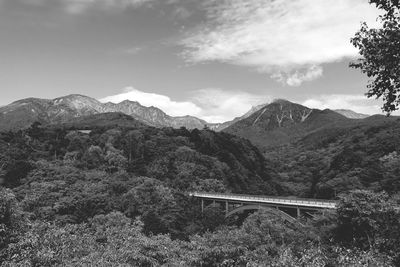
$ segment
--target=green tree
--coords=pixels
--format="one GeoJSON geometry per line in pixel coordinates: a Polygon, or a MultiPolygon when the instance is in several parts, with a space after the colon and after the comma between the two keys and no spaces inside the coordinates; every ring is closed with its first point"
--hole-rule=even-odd
{"type": "Polygon", "coordinates": [[[378,98],[382,97],[384,102],[382,110],[388,113],[398,109],[400,102],[400,10],[400,5],[399,0],[369,0],[369,3],[375,4],[377,8],[386,12],[378,18],[382,24],[382,28],[376,29],[369,28],[367,24],[363,23],[360,29],[351,40],[352,44],[359,49],[359,53],[363,57],[352,63],[349,66],[358,69],[359,69],[371,79],[366,87],[370,90],[366,94],[369,98],[374,96],[378,98]]]}
{"type": "Polygon", "coordinates": [[[400,188],[400,155],[395,151],[393,152],[388,154],[380,158],[379,159],[379,160],[382,165],[384,180],[383,178],[382,185],[383,189],[390,193],[394,193],[399,192],[400,188]]]}
{"type": "Polygon", "coordinates": [[[131,189],[125,194],[123,196],[123,204],[126,216],[131,217],[142,216],[144,224],[144,230],[146,234],[173,233],[181,227],[181,221],[180,208],[176,201],[173,193],[171,189],[165,186],[159,181],[149,178],[141,178],[141,183],[131,189]]]}
{"type": "Polygon", "coordinates": [[[95,168],[99,168],[104,162],[104,157],[102,149],[98,146],[95,146],[93,145],[89,147],[85,153],[83,159],[85,161],[86,165],[89,169],[95,168]]]}
{"type": "Polygon", "coordinates": [[[15,196],[11,190],[0,187],[0,263],[2,258],[4,249],[12,242],[16,241],[19,232],[23,227],[25,220],[22,212],[19,206],[15,196]]]}
{"type": "Polygon", "coordinates": [[[179,266],[178,258],[180,253],[187,254],[180,245],[180,241],[173,241],[166,235],[147,237],[142,233],[143,224],[139,221],[133,221],[117,211],[106,215],[98,215],[87,223],[77,224],[69,224],[62,226],[38,221],[32,224],[29,230],[16,243],[11,245],[8,250],[8,257],[0,266],[99,266],[179,266]]]}
{"type": "Polygon", "coordinates": [[[345,245],[351,247],[357,247],[363,250],[378,249],[382,252],[394,258],[394,263],[398,266],[400,263],[400,250],[398,246],[400,239],[400,214],[397,208],[399,204],[397,200],[392,199],[385,193],[378,193],[362,190],[356,190],[347,195],[341,195],[337,210],[338,226],[336,233],[336,239],[345,245]]]}
{"type": "Polygon", "coordinates": [[[105,158],[104,158],[107,164],[107,170],[112,173],[117,171],[126,169],[128,161],[127,160],[123,155],[121,151],[117,150],[109,150],[111,151],[107,151],[105,158]]]}

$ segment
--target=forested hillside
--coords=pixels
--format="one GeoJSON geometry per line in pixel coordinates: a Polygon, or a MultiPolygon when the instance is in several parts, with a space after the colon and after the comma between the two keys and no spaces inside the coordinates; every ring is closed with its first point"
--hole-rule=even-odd
{"type": "Polygon", "coordinates": [[[84,265],[181,266],[325,266],[372,264],[379,266],[390,266],[399,262],[397,228],[400,218],[395,208],[398,204],[396,182],[398,171],[399,129],[394,119],[375,122],[376,127],[360,126],[313,133],[303,138],[299,143],[266,153],[267,159],[247,140],[225,133],[217,133],[209,130],[163,129],[148,127],[123,114],[111,113],[80,118],[61,125],[44,127],[37,123],[25,131],[0,133],[1,194],[0,225],[0,258],[5,266],[80,266],[84,265]],[[206,206],[204,213],[200,212],[199,203],[188,196],[187,191],[232,192],[253,194],[334,197],[336,193],[357,189],[387,190],[391,194],[360,191],[340,196],[339,211],[312,218],[301,218],[298,225],[286,224],[283,219],[261,211],[250,216],[239,226],[236,219],[225,220],[220,206],[206,206]],[[381,182],[371,181],[370,174],[375,165],[370,162],[379,157],[385,169],[380,169],[381,182]],[[338,180],[341,186],[331,184],[338,190],[333,193],[323,186],[338,180]],[[357,170],[370,180],[365,180],[360,176],[350,179],[357,170]],[[366,163],[353,155],[365,156],[366,163]]]}
{"type": "MultiPolygon", "coordinates": [[[[144,228],[159,227],[152,232],[171,232],[183,236],[189,223],[182,219],[185,200],[177,201],[182,198],[181,194],[193,191],[226,191],[265,194],[277,194],[279,190],[279,176],[272,170],[260,152],[246,140],[227,134],[208,131],[165,128],[159,129],[145,126],[137,122],[138,127],[104,127],[104,123],[110,118],[111,114],[101,121],[97,115],[88,117],[85,123],[87,129],[89,125],[101,125],[88,130],[80,130],[42,127],[38,124],[25,131],[4,133],[0,135],[2,178],[3,185],[12,188],[25,208],[36,219],[76,223],[83,222],[97,214],[102,214],[117,210],[129,215],[133,218],[138,215],[150,216],[144,228]]],[[[134,118],[127,120],[115,120],[111,123],[133,124],[134,118]]],[[[75,127],[81,126],[82,120],[78,119],[75,127]]],[[[124,119],[126,115],[113,115],[124,119]]]]}
{"type": "Polygon", "coordinates": [[[384,190],[391,193],[397,193],[400,189],[399,181],[400,173],[400,118],[394,117],[373,116],[350,125],[326,127],[313,132],[303,137],[298,141],[277,147],[266,149],[265,157],[274,162],[274,169],[280,173],[282,184],[287,194],[309,197],[333,198],[342,192],[357,189],[367,189],[377,191],[384,190]]]}
{"type": "Polygon", "coordinates": [[[13,170],[22,170],[16,165],[21,164],[34,170],[36,161],[45,160],[65,164],[82,169],[93,169],[111,172],[124,171],[137,175],[149,176],[164,181],[173,187],[183,190],[190,190],[204,180],[214,181],[222,184],[234,192],[249,192],[271,194],[276,193],[276,187],[277,175],[268,165],[265,159],[256,147],[246,140],[227,134],[205,130],[201,131],[197,130],[188,131],[184,128],[178,129],[167,128],[161,129],[146,127],[132,119],[126,120],[125,115],[121,115],[123,120],[110,120],[109,116],[101,120],[95,116],[89,116],[83,123],[80,118],[75,125],[78,129],[81,124],[86,125],[84,129],[88,130],[88,126],[109,123],[106,127],[93,127],[90,132],[56,127],[46,128],[36,124],[26,131],[2,133],[0,137],[3,168],[5,172],[4,184],[16,186],[21,183],[21,176],[13,174],[13,170]],[[115,124],[122,123],[130,127],[115,128],[115,124]]]}

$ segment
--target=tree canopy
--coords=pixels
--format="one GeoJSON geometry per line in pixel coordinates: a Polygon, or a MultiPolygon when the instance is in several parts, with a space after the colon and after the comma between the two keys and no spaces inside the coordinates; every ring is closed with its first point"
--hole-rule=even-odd
{"type": "Polygon", "coordinates": [[[368,91],[366,95],[370,97],[382,98],[384,102],[382,110],[389,114],[393,111],[397,110],[400,104],[400,5],[399,0],[369,0],[370,4],[375,4],[377,8],[385,12],[377,18],[382,23],[382,27],[377,29],[371,28],[364,22],[359,30],[351,40],[351,43],[358,49],[361,56],[356,62],[352,62],[349,66],[354,68],[359,69],[370,78],[368,85],[367,84],[368,91]]]}

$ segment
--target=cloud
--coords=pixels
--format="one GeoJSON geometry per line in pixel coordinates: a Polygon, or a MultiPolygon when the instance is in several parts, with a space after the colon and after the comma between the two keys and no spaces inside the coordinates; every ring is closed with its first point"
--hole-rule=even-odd
{"type": "Polygon", "coordinates": [[[317,65],[313,65],[303,70],[295,70],[295,71],[291,73],[285,72],[279,71],[281,72],[273,73],[270,77],[282,83],[286,83],[290,86],[300,86],[303,82],[307,81],[311,81],[320,77],[323,73],[323,68],[317,65]]]}
{"type": "Polygon", "coordinates": [[[132,87],[126,87],[122,93],[116,95],[110,96],[100,99],[101,102],[108,102],[119,103],[125,100],[136,101],[145,106],[154,106],[161,109],[169,115],[174,116],[180,116],[200,113],[201,109],[193,103],[184,101],[185,102],[180,102],[171,100],[168,96],[152,93],[147,93],[136,89],[132,87]]]}
{"type": "Polygon", "coordinates": [[[136,101],[145,106],[154,106],[161,109],[169,115],[174,116],[192,115],[210,122],[223,122],[234,119],[234,117],[241,116],[249,110],[252,106],[268,102],[272,99],[266,96],[255,95],[243,92],[231,92],[213,88],[194,91],[190,97],[184,101],[173,101],[170,97],[160,94],[143,92],[132,87],[128,87],[119,94],[110,96],[100,99],[101,102],[108,102],[119,103],[126,100],[136,101]]]}
{"type": "Polygon", "coordinates": [[[349,109],[359,113],[368,114],[382,114],[381,107],[381,103],[374,99],[368,99],[366,96],[358,95],[332,94],[334,95],[324,95],[313,98],[308,99],[303,102],[302,105],[312,108],[323,109],[349,109]]]}
{"type": "Polygon", "coordinates": [[[193,33],[189,34],[180,44],[185,48],[183,55],[186,60],[195,63],[213,61],[252,67],[262,72],[271,73],[283,72],[294,77],[288,80],[288,85],[298,85],[303,81],[307,81],[317,78],[322,71],[304,75],[296,74],[296,70],[340,60],[347,57],[354,57],[358,52],[350,43],[350,39],[358,29],[361,21],[366,21],[373,26],[378,13],[377,9],[364,0],[326,0],[322,1],[308,0],[209,0],[206,9],[208,22],[193,33]]]}

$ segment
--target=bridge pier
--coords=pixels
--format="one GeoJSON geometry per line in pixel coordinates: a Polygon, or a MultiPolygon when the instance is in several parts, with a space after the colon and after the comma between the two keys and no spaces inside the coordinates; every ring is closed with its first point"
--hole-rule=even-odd
{"type": "Polygon", "coordinates": [[[204,213],[204,201],[205,200],[201,199],[201,212],[204,213]]]}
{"type": "Polygon", "coordinates": [[[301,216],[300,209],[301,208],[297,207],[297,218],[300,218],[301,216]]]}
{"type": "Polygon", "coordinates": [[[225,215],[228,214],[229,210],[229,205],[228,201],[225,201],[225,215]]]}

